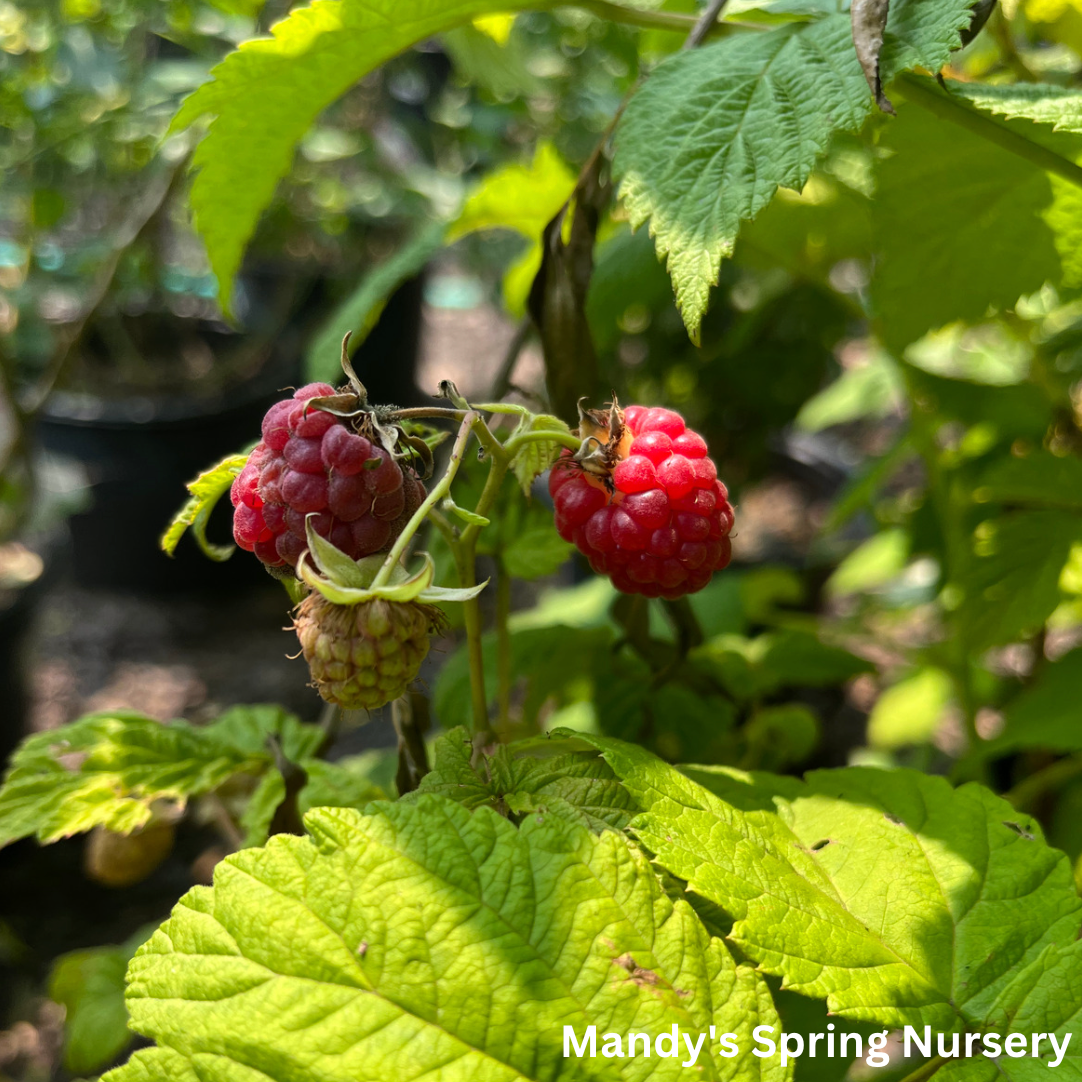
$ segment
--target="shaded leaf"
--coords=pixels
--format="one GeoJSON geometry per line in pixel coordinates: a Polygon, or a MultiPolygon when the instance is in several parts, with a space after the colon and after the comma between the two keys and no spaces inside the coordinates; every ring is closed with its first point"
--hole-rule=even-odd
{"type": "Polygon", "coordinates": [[[1075,542],[1082,539],[1082,518],[1072,512],[1053,510],[1033,510],[1006,515],[984,523],[978,528],[977,555],[971,560],[961,584],[965,592],[961,616],[967,626],[970,643],[977,648],[1015,641],[1040,629],[1061,600],[1060,576],[1075,542]]]}
{"type": "Polygon", "coordinates": [[[29,737],[14,754],[0,793],[0,847],[31,834],[46,843],[99,826],[127,835],[150,821],[157,800],[183,805],[188,797],[212,790],[237,773],[261,773],[273,759],[265,738],[275,731],[294,756],[322,734],[313,726],[304,726],[276,706],[231,710],[215,724],[200,728],[178,720],[167,725],[131,712],[93,714],[68,725],[29,737]]]}
{"type": "MultiPolygon", "coordinates": [[[[1058,213],[1074,218],[1075,193],[1072,186],[993,142],[922,109],[906,105],[884,133],[884,145],[894,152],[880,163],[873,219],[880,256],[870,291],[886,345],[898,352],[927,331],[955,320],[978,321],[992,308],[1010,308],[1022,294],[1038,290],[1046,281],[1075,283],[1082,279],[1074,265],[1077,258],[1073,240],[1052,218],[1058,213]]],[[[1029,121],[1002,122],[1014,133],[1051,143],[1072,160],[1082,149],[1076,136],[1045,131],[1029,121]]]]}

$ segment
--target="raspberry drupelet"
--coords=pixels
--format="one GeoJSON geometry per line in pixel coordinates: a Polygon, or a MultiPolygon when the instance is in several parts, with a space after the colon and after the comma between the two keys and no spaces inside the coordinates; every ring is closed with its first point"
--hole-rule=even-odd
{"type": "Polygon", "coordinates": [[[574,455],[566,449],[549,474],[549,489],[554,501],[556,527],[562,538],[575,544],[598,573],[608,575],[619,591],[673,599],[701,590],[715,572],[727,566],[731,556],[730,534],[734,518],[726,487],[719,479],[702,436],[687,428],[682,417],[669,409],[632,406],[621,412],[615,405],[612,412],[584,414],[580,433],[586,441],[583,452],[596,444],[596,452],[574,455]]]}
{"type": "Polygon", "coordinates": [[[308,405],[311,399],[336,394],[329,384],[317,383],[302,387],[291,398],[274,404],[262,422],[262,438],[230,489],[234,513],[234,537],[239,547],[252,552],[269,568],[293,568],[306,547],[305,518],[314,512],[316,532],[355,560],[387,550],[425,497],[424,487],[410,467],[403,468],[384,448],[355,432],[346,420],[308,405]]]}

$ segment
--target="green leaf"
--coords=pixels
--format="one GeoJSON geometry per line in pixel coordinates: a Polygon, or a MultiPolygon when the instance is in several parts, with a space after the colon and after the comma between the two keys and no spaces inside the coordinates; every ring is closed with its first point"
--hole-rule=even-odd
{"type": "Polygon", "coordinates": [[[1057,510],[1031,510],[1006,515],[982,523],[977,531],[976,554],[961,581],[965,593],[961,616],[967,626],[970,646],[978,648],[1016,641],[1040,629],[1061,599],[1060,576],[1074,543],[1082,537],[1082,522],[1075,513],[1057,510]]]}
{"type": "MultiPolygon", "coordinates": [[[[1010,308],[1022,294],[1037,290],[1047,281],[1078,284],[1082,276],[1074,267],[1077,256],[1073,240],[1056,225],[1056,215],[1075,216],[1076,193],[1070,184],[989,140],[913,105],[899,107],[898,117],[884,132],[883,145],[893,152],[880,163],[873,215],[879,258],[870,293],[886,344],[897,352],[929,330],[956,320],[979,321],[991,307],[1010,308]],[[988,245],[989,229],[995,229],[996,244],[988,245]]],[[[1052,146],[1073,160],[1082,149],[1078,138],[1041,129],[1028,121],[1002,122],[1010,131],[1052,146]]]]}
{"type": "Polygon", "coordinates": [[[1082,93],[1060,86],[1036,83],[995,84],[951,82],[950,93],[991,114],[1009,119],[1024,119],[1051,126],[1052,130],[1082,134],[1082,93]]]}
{"type": "Polygon", "coordinates": [[[279,732],[287,756],[295,756],[320,735],[315,726],[305,727],[276,706],[232,710],[213,725],[199,728],[179,720],[166,725],[134,713],[95,714],[57,729],[30,736],[15,752],[0,792],[0,847],[31,834],[44,844],[100,826],[127,834],[150,821],[155,802],[162,801],[183,805],[188,797],[210,791],[239,772],[261,773],[272,759],[265,739],[270,732],[279,732]]]}
{"type": "MultiPolygon", "coordinates": [[[[945,1031],[1003,1026],[1020,997],[1052,954],[1073,944],[1082,924],[1082,906],[1066,856],[1046,846],[1036,823],[981,786],[970,784],[953,791],[945,780],[911,771],[857,768],[812,772],[806,782],[716,768],[688,768],[690,778],[630,744],[582,735],[578,738],[599,748],[614,771],[645,809],[631,827],[659,864],[735,920],[730,938],[764,972],[782,977],[784,986],[802,994],[825,998],[832,1013],[893,1027],[909,1024],[945,1031]]],[[[1062,1006],[1078,1012],[1082,991],[1076,978],[1062,1006]]]]}
{"type": "Polygon", "coordinates": [[[376,324],[391,294],[406,280],[420,273],[429,260],[442,245],[446,224],[442,222],[430,222],[424,224],[391,256],[370,270],[314,338],[305,356],[305,380],[336,385],[343,379],[340,363],[342,341],[347,331],[352,333],[348,349],[351,356],[376,324]]]}
{"type": "Polygon", "coordinates": [[[930,740],[939,727],[952,696],[952,683],[947,673],[939,669],[930,667],[922,669],[886,689],[877,700],[869,716],[868,739],[870,745],[879,748],[893,749],[930,740]]]}
{"type": "Polygon", "coordinates": [[[236,476],[241,472],[248,458],[248,452],[229,456],[187,484],[190,498],[174,518],[160,540],[161,547],[170,557],[174,554],[180,539],[188,528],[192,528],[196,540],[204,554],[213,560],[220,562],[229,558],[235,549],[234,545],[214,545],[206,539],[206,528],[211,513],[221,498],[230,488],[236,476]]]}
{"type": "Polygon", "coordinates": [[[843,424],[865,418],[882,418],[896,411],[901,401],[904,386],[897,366],[887,354],[877,350],[860,366],[845,369],[839,378],[804,404],[796,418],[796,424],[805,431],[816,432],[834,425],[843,424]]]}
{"type": "Polygon", "coordinates": [[[58,957],[53,964],[49,979],[48,994],[51,999],[65,1008],[64,1042],[64,1065],[75,1075],[94,1074],[115,1059],[132,1040],[124,998],[126,969],[132,956],[154,929],[146,928],[125,945],[98,947],[66,953],[58,957]]]}
{"type": "MultiPolygon", "coordinates": [[[[835,132],[858,130],[868,114],[872,100],[851,43],[849,16],[838,12],[804,24],[782,26],[760,33],[739,34],[695,50],[685,50],[662,62],[629,104],[616,133],[615,168],[633,227],[650,221],[659,256],[666,259],[679,306],[692,339],[698,341],[700,324],[723,259],[732,254],[740,225],[766,207],[779,187],[801,189],[835,132]]],[[[885,79],[905,68],[920,65],[937,71],[959,40],[959,30],[968,23],[970,0],[931,4],[903,0],[892,4],[882,64],[885,79]]]]}
{"type": "Polygon", "coordinates": [[[517,755],[515,747],[500,746],[492,755],[473,760],[473,744],[465,728],[457,728],[436,740],[434,769],[424,778],[417,792],[402,799],[414,801],[429,793],[445,796],[471,809],[485,806],[519,815],[552,813],[596,832],[609,828],[623,830],[639,807],[605,762],[593,750],[537,758],[532,747],[517,755]]]}
{"type": "MultiPolygon", "coordinates": [[[[546,83],[529,70],[530,55],[526,46],[519,37],[506,37],[502,40],[484,31],[480,20],[472,26],[464,26],[444,33],[442,39],[459,77],[484,89],[503,101],[544,92],[546,83]]],[[[490,16],[494,20],[506,20],[514,16],[490,16]]],[[[510,33],[510,26],[505,23],[506,30],[510,33]]]]}
{"type": "Polygon", "coordinates": [[[825,588],[830,597],[839,597],[872,589],[883,585],[897,576],[904,568],[909,555],[910,541],[906,531],[896,528],[881,531],[864,542],[842,560],[827,581],[825,588]]]}
{"type": "MultiPolygon", "coordinates": [[[[513,455],[511,467],[525,495],[529,496],[531,488],[536,478],[554,464],[564,446],[560,440],[530,440],[522,443],[513,455]]],[[[556,432],[566,435],[570,433],[569,426],[558,417],[545,414],[530,415],[522,418],[510,439],[529,433],[556,432]]]]}
{"type": "Polygon", "coordinates": [[[992,740],[981,742],[974,751],[983,758],[997,757],[1017,750],[1038,749],[1054,752],[1082,751],[1082,729],[1079,725],[1079,703],[1082,699],[1082,650],[1075,649],[1043,668],[1037,681],[1019,693],[1004,709],[1004,729],[992,740]]]}
{"type": "Polygon", "coordinates": [[[692,651],[690,656],[714,670],[730,694],[742,699],[770,694],[784,687],[831,687],[874,668],[869,662],[840,647],[824,642],[814,633],[791,629],[762,634],[753,640],[732,634],[721,635],[692,651]]]}
{"type": "Polygon", "coordinates": [[[293,11],[270,29],[272,37],[245,41],[212,70],[212,78],[186,99],[174,120],[173,130],[181,129],[208,115],[215,117],[192,160],[197,171],[190,194],[194,217],[219,284],[221,303],[228,310],[234,278],[241,263],[243,251],[278,184],[290,169],[295,148],[321,112],[364,76],[409,46],[478,16],[526,6],[509,0],[425,0],[404,13],[398,0],[319,0],[293,11]]]}
{"type": "Polygon", "coordinates": [[[458,216],[447,229],[447,241],[451,242],[474,232],[500,228],[511,230],[530,240],[539,242],[545,227],[570,197],[577,178],[550,143],[539,142],[530,165],[510,163],[486,175],[466,200],[458,216]]]}
{"type": "MultiPolygon", "coordinates": [[[[366,813],[324,808],[305,817],[311,838],[277,836],[263,849],[245,849],[217,865],[214,887],[191,890],[131,963],[128,999],[133,1028],[157,1040],[159,1048],[137,1052],[129,1064],[106,1076],[109,1082],[287,1078],[294,1082],[397,1082],[406,1077],[436,1077],[453,1082],[597,1079],[684,1079],[682,1058],[589,1062],[563,1056],[563,1025],[622,1033],[719,1030],[733,1032],[749,1048],[753,1026],[779,1024],[766,987],[754,970],[735,964],[721,940],[709,938],[686,901],[666,898],[646,857],[613,831],[598,836],[549,816],[530,816],[519,830],[488,808],[472,813],[452,801],[430,795],[408,804],[372,805],[366,813]]],[[[702,1078],[781,1082],[787,1075],[774,1060],[714,1058],[705,1048],[699,1058],[702,1078]]]]}
{"type": "Polygon", "coordinates": [[[573,546],[558,536],[554,523],[530,528],[514,537],[503,551],[502,557],[507,573],[516,578],[531,580],[555,573],[567,560],[574,550],[573,546]]]}
{"type": "Polygon", "coordinates": [[[1082,510],[1082,460],[1072,455],[1058,456],[1043,450],[1021,457],[1012,454],[1001,458],[991,464],[983,474],[973,496],[980,502],[991,501],[1022,505],[1033,505],[1082,510]]]}
{"type": "Polygon", "coordinates": [[[314,754],[323,741],[324,733],[317,725],[303,723],[294,715],[276,704],[258,704],[232,707],[210,724],[191,731],[230,746],[238,752],[256,758],[269,755],[267,737],[276,736],[286,760],[296,761],[314,754]]]}
{"type": "Polygon", "coordinates": [[[807,760],[819,744],[821,732],[820,721],[813,711],[798,702],[764,707],[755,712],[743,726],[742,733],[753,761],[763,769],[780,770],[807,760]]]}

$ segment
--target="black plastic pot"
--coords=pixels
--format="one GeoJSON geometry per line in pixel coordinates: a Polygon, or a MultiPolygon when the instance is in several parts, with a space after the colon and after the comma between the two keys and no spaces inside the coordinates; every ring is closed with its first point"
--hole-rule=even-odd
{"type": "MultiPolygon", "coordinates": [[[[88,473],[92,488],[92,505],[69,519],[73,545],[73,566],[76,583],[85,587],[156,591],[230,590],[249,586],[264,574],[256,561],[235,559],[223,564],[208,560],[186,536],[171,559],[160,550],[159,537],[187,497],[185,483],[223,456],[243,448],[258,436],[261,419],[269,405],[281,396],[280,388],[296,383],[284,373],[269,385],[245,388],[235,400],[105,400],[55,394],[38,422],[38,436],[46,451],[78,460],[88,473]]],[[[224,544],[231,537],[230,506],[226,498],[215,511],[207,535],[224,544]]]]}
{"type": "MultiPolygon", "coordinates": [[[[70,518],[75,578],[79,586],[159,592],[243,590],[266,576],[256,560],[235,558],[220,564],[205,558],[190,537],[183,538],[174,558],[165,557],[158,544],[162,532],[186,499],[185,483],[222,457],[257,440],[264,413],[289,388],[302,383],[301,319],[295,319],[273,346],[259,374],[232,391],[213,397],[90,396],[58,391],[51,397],[38,421],[38,440],[47,451],[79,460],[88,472],[94,505],[70,518]]],[[[375,400],[411,402],[418,396],[413,384],[421,318],[421,282],[411,280],[398,291],[354,359],[375,400]]],[[[210,540],[225,543],[231,538],[231,505],[223,498],[212,517],[208,532],[210,540]]]]}

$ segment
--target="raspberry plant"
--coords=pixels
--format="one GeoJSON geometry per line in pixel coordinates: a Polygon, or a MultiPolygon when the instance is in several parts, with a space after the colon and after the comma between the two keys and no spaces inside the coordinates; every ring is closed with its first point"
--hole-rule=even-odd
{"type": "MultiPolygon", "coordinates": [[[[233,554],[205,535],[212,506],[230,492],[235,542],[261,560],[290,593],[301,650],[328,708],[320,725],[306,725],[272,707],[236,708],[206,727],[109,713],[30,738],[15,756],[0,794],[0,843],[96,830],[132,840],[177,821],[190,803],[216,810],[236,851],[217,867],[213,886],[192,889],[129,963],[126,994],[132,1029],[155,1042],[105,1077],[112,1081],[674,1078],[689,1075],[679,1059],[564,1059],[561,1029],[732,1032],[746,1048],[757,1025],[826,1028],[826,1012],[855,1026],[1074,1035],[1066,1077],[1082,1074],[1082,902],[1069,856],[1044,840],[1041,812],[1062,845],[1079,804],[1078,647],[1048,660],[1048,641],[1078,609],[1082,503],[1077,368],[1077,223],[1082,97],[1073,86],[1039,83],[991,5],[962,0],[743,5],[730,15],[582,0],[596,22],[639,27],[664,57],[628,94],[577,175],[550,144],[483,180],[454,220],[424,229],[366,282],[313,346],[308,384],[268,411],[258,444],[201,474],[163,545],[172,550],[188,527],[211,559],[233,554]],[[798,604],[802,584],[783,569],[727,571],[740,521],[715,463],[737,460],[741,398],[772,360],[792,380],[784,303],[750,301],[728,274],[739,245],[845,297],[844,320],[868,319],[880,346],[799,410],[805,432],[910,402],[907,427],[877,465],[836,500],[835,528],[872,511],[885,527],[840,563],[826,589],[840,607],[830,636],[798,604]],[[549,413],[500,400],[474,404],[445,382],[437,406],[371,404],[342,344],[343,385],[331,363],[341,334],[364,331],[384,295],[448,240],[495,225],[519,231],[531,245],[503,282],[508,308],[526,310],[543,349],[549,413]],[[603,392],[600,353],[649,306],[625,303],[644,271],[619,217],[649,228],[695,353],[649,360],[625,405],[603,392]],[[792,775],[821,739],[813,693],[868,676],[882,655],[901,674],[871,709],[869,749],[880,756],[917,744],[913,757],[792,775]],[[999,307],[995,350],[1028,349],[1030,375],[963,378],[929,333],[956,319],[980,325],[999,307]],[[325,758],[340,726],[390,704],[400,740],[394,786],[325,758]],[[574,547],[598,577],[512,618],[512,586],[560,568],[574,547]],[[932,78],[988,20],[1004,56],[994,82],[932,78]],[[735,357],[745,362],[705,409],[685,393],[686,415],[657,404],[697,366],[735,357]],[[426,746],[421,668],[434,636],[456,621],[465,641],[443,664],[430,699],[445,731],[426,746]],[[912,607],[940,633],[918,651],[896,613],[920,566],[937,560],[937,592],[912,607]],[[948,705],[959,730],[948,782],[927,740],[948,705]],[[890,484],[908,466],[927,478],[927,501],[891,497],[890,484]],[[1002,672],[1021,646],[1037,657],[1018,688],[1002,672]],[[969,240],[995,233],[996,257],[974,260],[969,240]],[[721,449],[714,407],[738,433],[721,449]],[[1010,784],[996,773],[1023,762],[1010,784]]],[[[493,0],[315,0],[231,53],[179,111],[177,129],[214,118],[196,151],[192,205],[227,307],[244,248],[302,136],[347,88],[411,45],[539,5],[493,0]]],[[[1043,1060],[935,1057],[911,1070],[908,1082],[1032,1082],[1048,1070],[1043,1060]]],[[[702,1078],[762,1082],[813,1079],[817,1063],[725,1057],[711,1044],[696,1066],[702,1078]]],[[[1042,25],[1067,17],[1026,3],[1025,18],[1042,25]]]]}

